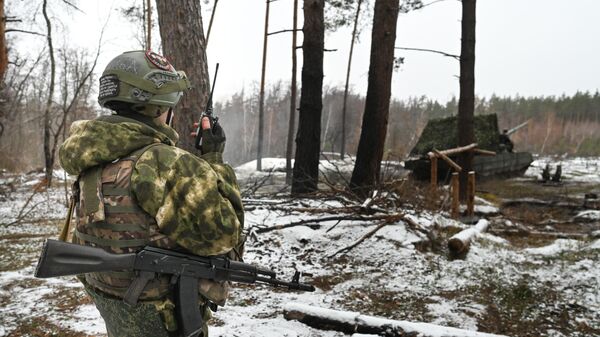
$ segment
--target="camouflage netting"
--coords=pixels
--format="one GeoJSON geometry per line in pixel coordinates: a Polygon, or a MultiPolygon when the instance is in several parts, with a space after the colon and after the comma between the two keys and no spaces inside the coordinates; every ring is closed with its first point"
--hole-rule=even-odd
{"type": "MultiPolygon", "coordinates": [[[[412,150],[410,156],[418,156],[425,155],[433,149],[443,150],[458,147],[457,130],[457,116],[447,118],[430,120],[423,131],[418,142],[412,150]]],[[[496,114],[480,115],[474,117],[474,122],[475,138],[479,148],[494,151],[499,151],[499,134],[498,123],[496,114]]]]}

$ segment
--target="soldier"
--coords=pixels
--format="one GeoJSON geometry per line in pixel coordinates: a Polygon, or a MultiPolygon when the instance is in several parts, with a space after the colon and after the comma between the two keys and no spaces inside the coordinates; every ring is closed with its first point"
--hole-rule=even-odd
{"type": "Polygon", "coordinates": [[[512,153],[513,151],[514,145],[510,138],[508,134],[508,130],[504,129],[502,134],[499,135],[499,140],[501,152],[508,152],[512,153]]]}
{"type": "MultiPolygon", "coordinates": [[[[100,79],[99,104],[114,111],[113,115],[73,123],[68,139],[62,144],[59,154],[61,166],[70,174],[78,176],[74,191],[77,219],[72,241],[80,244],[100,247],[112,253],[128,253],[136,251],[147,245],[184,251],[199,255],[227,255],[235,259],[241,258],[243,217],[243,207],[235,175],[231,167],[222,161],[225,138],[222,128],[217,124],[212,128],[207,117],[202,120],[203,143],[200,158],[174,146],[179,136],[166,122],[172,110],[190,84],[183,72],[177,72],[165,58],[152,52],[133,51],[120,54],[108,64],[100,79]]],[[[122,300],[127,289],[136,275],[128,272],[87,273],[80,278],[104,320],[110,337],[179,336],[174,311],[174,299],[167,276],[158,276],[145,287],[137,305],[128,307],[122,300]]],[[[199,289],[204,322],[209,320],[212,308],[225,304],[229,284],[201,280],[199,289]]],[[[204,337],[208,334],[206,324],[203,329],[204,337]]]]}

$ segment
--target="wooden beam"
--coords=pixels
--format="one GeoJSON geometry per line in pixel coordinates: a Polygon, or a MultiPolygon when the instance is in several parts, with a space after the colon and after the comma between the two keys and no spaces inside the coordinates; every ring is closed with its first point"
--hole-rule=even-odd
{"type": "MultiPolygon", "coordinates": [[[[475,142],[471,144],[466,146],[449,149],[438,151],[439,152],[443,154],[448,156],[464,152],[473,150],[478,146],[475,142]]],[[[431,157],[431,152],[429,154],[431,157]]]]}
{"type": "Polygon", "coordinates": [[[462,170],[462,168],[455,162],[451,159],[445,154],[435,149],[433,149],[433,153],[437,156],[441,158],[445,161],[452,167],[453,167],[456,172],[461,172],[462,170]]]}

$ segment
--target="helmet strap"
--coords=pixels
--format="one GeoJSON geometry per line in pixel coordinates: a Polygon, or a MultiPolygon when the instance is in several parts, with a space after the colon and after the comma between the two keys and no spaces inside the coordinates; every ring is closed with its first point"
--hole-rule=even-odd
{"type": "Polygon", "coordinates": [[[167,120],[166,121],[168,126],[170,127],[174,126],[172,124],[173,120],[173,116],[174,116],[173,112],[173,108],[169,108],[167,116],[167,120]]]}

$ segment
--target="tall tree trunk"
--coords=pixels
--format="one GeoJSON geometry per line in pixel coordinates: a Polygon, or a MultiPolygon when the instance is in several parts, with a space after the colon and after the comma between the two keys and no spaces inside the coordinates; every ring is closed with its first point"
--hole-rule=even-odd
{"type": "Polygon", "coordinates": [[[356,38],[358,22],[361,8],[362,0],[358,0],[356,13],[354,22],[349,54],[347,68],[345,87],[343,100],[342,119],[342,128],[341,143],[340,156],[343,160],[345,155],[346,149],[346,132],[347,110],[347,101],[349,88],[349,84],[351,68],[354,46],[356,38]]]}
{"type": "Polygon", "coordinates": [[[263,48],[262,66],[259,99],[259,119],[258,132],[257,155],[257,171],[262,171],[263,141],[264,143],[264,106],[265,84],[267,54],[268,32],[269,15],[270,5],[271,0],[266,0],[265,21],[264,29],[263,48]]]}
{"type": "Polygon", "coordinates": [[[147,27],[146,40],[147,38],[146,45],[146,49],[151,51],[152,47],[152,1],[150,0],[146,0],[147,2],[147,27]]]}
{"type": "Polygon", "coordinates": [[[6,44],[5,33],[5,22],[6,24],[4,9],[4,0],[0,0],[0,81],[4,80],[4,75],[6,71],[8,63],[6,44]]]}
{"type": "Polygon", "coordinates": [[[359,195],[366,195],[370,189],[379,182],[381,161],[383,157],[387,128],[390,103],[392,74],[394,61],[394,47],[396,36],[396,26],[399,8],[399,0],[377,0],[375,4],[369,72],[368,81],[368,86],[362,125],[362,129],[359,143],[355,167],[352,175],[350,188],[359,195]]]}
{"type": "Polygon", "coordinates": [[[47,186],[50,186],[52,182],[52,178],[54,162],[54,157],[52,152],[51,139],[51,125],[50,117],[52,105],[52,99],[54,94],[56,66],[52,37],[52,26],[47,11],[47,0],[43,0],[43,15],[46,23],[48,52],[50,57],[50,81],[48,89],[48,93],[44,115],[44,140],[43,144],[45,164],[45,177],[47,182],[47,186]]]}
{"type": "Polygon", "coordinates": [[[302,81],[298,131],[296,141],[296,148],[292,187],[292,194],[310,193],[317,190],[320,149],[321,118],[322,106],[323,65],[324,47],[324,0],[304,0],[303,55],[302,81]]]}
{"type": "Polygon", "coordinates": [[[292,73],[290,93],[290,110],[286,152],[286,183],[291,185],[292,177],[292,163],[293,141],[293,136],[295,132],[296,116],[297,80],[297,56],[296,52],[297,38],[297,28],[298,0],[294,0],[293,18],[292,47],[292,73]]]}
{"type": "MultiPolygon", "coordinates": [[[[458,137],[458,146],[465,146],[475,142],[474,131],[475,77],[475,54],[476,20],[476,0],[462,0],[462,23],[460,69],[460,95],[458,105],[457,131],[458,137]]],[[[472,170],[473,164],[473,152],[470,151],[461,153],[458,157],[458,163],[463,169],[460,173],[460,197],[463,201],[466,195],[468,172],[472,170]]]]}
{"type": "Polygon", "coordinates": [[[190,133],[194,132],[193,123],[198,121],[206,106],[210,89],[204,33],[201,15],[200,1],[192,0],[157,0],[157,9],[164,56],[168,58],[176,69],[185,71],[193,86],[191,90],[185,93],[175,110],[173,125],[180,136],[179,147],[193,153],[200,153],[195,147],[193,137],[189,137],[190,133]]]}

